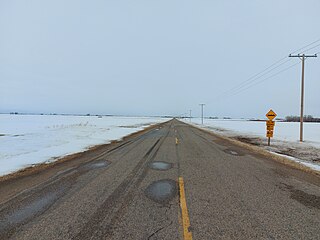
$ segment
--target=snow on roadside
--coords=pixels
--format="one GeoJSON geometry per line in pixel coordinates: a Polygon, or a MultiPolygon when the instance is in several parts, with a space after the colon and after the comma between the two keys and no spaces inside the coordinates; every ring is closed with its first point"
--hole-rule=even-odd
{"type": "MultiPolygon", "coordinates": [[[[285,122],[276,122],[274,137],[271,141],[271,147],[267,146],[267,141],[265,136],[266,132],[266,123],[262,121],[257,121],[226,119],[205,119],[204,125],[200,125],[200,119],[193,119],[192,123],[199,127],[204,128],[221,135],[225,136],[251,144],[259,146],[272,153],[286,157],[291,160],[297,162],[317,171],[320,171],[320,123],[304,123],[304,135],[305,141],[301,143],[298,141],[299,137],[299,123],[285,122]]],[[[188,123],[190,121],[184,120],[188,123]]]]}
{"type": "Polygon", "coordinates": [[[169,120],[162,118],[138,117],[116,117],[78,116],[44,115],[18,115],[0,114],[0,176],[11,173],[26,167],[41,163],[54,161],[56,159],[66,155],[85,150],[94,145],[109,143],[113,140],[121,139],[125,136],[143,129],[153,124],[163,122],[169,120]]]}
{"type": "Polygon", "coordinates": [[[294,157],[283,154],[281,154],[274,152],[270,152],[272,153],[279,156],[286,157],[286,158],[303,165],[307,167],[320,172],[320,165],[318,164],[313,163],[302,160],[294,157]]]}

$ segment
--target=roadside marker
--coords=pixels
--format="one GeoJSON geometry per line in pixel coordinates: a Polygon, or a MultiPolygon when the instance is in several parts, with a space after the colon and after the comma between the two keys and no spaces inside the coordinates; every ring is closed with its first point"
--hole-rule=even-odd
{"type": "Polygon", "coordinates": [[[183,232],[184,240],[192,240],[192,233],[190,229],[190,221],[189,217],[188,212],[185,195],[184,182],[182,177],[179,177],[179,183],[180,201],[180,205],[182,218],[183,232]]]}

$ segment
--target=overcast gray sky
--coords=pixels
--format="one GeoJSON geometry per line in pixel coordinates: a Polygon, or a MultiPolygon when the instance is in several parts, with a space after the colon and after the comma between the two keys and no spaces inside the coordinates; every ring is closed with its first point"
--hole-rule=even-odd
{"type": "MultiPolygon", "coordinates": [[[[262,117],[272,107],[280,116],[299,115],[301,65],[299,64],[271,78],[245,90],[246,87],[229,91],[242,82],[294,51],[308,44],[320,39],[320,0],[314,0],[244,0],[240,1],[212,0],[161,0],[156,1],[146,0],[100,0],[88,1],[80,0],[0,0],[0,112],[92,113],[143,115],[180,114],[193,110],[194,115],[199,115],[200,111],[199,103],[206,103],[205,111],[207,116],[262,117]]],[[[306,60],[306,114],[320,116],[320,57],[306,60]]],[[[268,74],[252,82],[253,84],[301,60],[292,59],[268,74]]],[[[307,52],[312,54],[320,51],[320,45],[307,52]]],[[[317,46],[318,42],[309,47],[317,46]]]]}

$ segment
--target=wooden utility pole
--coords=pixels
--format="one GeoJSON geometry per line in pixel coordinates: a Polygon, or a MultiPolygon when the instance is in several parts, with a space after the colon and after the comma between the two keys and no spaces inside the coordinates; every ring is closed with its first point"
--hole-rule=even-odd
{"type": "Polygon", "coordinates": [[[304,55],[306,54],[291,55],[290,53],[289,57],[299,57],[302,62],[302,69],[301,86],[301,98],[300,115],[300,142],[303,142],[303,124],[304,118],[303,120],[304,114],[304,75],[305,59],[309,57],[317,57],[317,55],[316,54],[312,55],[304,55]]]}

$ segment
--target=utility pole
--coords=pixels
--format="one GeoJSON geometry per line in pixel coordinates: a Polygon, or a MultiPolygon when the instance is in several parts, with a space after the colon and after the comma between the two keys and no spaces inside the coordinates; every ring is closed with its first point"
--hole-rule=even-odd
{"type": "Polygon", "coordinates": [[[304,110],[304,75],[305,59],[311,57],[317,57],[317,54],[311,55],[300,54],[296,55],[291,55],[290,53],[289,57],[298,57],[302,62],[302,69],[301,86],[301,98],[300,115],[300,142],[303,142],[303,124],[304,118],[303,120],[304,110]]]}
{"type": "Polygon", "coordinates": [[[203,126],[203,108],[205,104],[201,103],[203,104],[199,104],[201,107],[201,120],[203,126]]]}
{"type": "Polygon", "coordinates": [[[190,121],[191,123],[192,114],[192,110],[188,110],[190,111],[190,121]]]}

